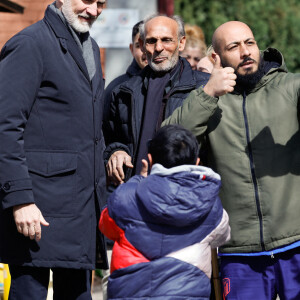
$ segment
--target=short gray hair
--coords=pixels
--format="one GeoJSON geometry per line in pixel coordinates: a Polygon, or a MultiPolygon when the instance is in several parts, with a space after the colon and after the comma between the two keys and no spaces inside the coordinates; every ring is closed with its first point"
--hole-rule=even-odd
{"type": "Polygon", "coordinates": [[[147,22],[157,17],[159,17],[161,16],[169,18],[173,20],[177,23],[178,27],[178,39],[180,39],[185,36],[184,22],[180,16],[176,15],[172,16],[168,16],[163,14],[154,14],[150,16],[145,18],[139,28],[140,38],[144,43],[145,39],[145,27],[147,22]]]}

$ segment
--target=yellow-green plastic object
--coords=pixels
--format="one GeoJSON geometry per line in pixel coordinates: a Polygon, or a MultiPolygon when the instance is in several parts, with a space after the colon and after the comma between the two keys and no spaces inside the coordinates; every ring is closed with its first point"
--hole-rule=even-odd
{"type": "Polygon", "coordinates": [[[8,300],[10,286],[11,282],[11,278],[8,265],[6,264],[4,264],[3,276],[4,280],[4,295],[3,300],[8,300]]]}

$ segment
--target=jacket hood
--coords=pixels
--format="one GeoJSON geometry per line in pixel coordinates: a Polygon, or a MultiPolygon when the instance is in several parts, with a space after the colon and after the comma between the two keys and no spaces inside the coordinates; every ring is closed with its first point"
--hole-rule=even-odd
{"type": "Polygon", "coordinates": [[[288,72],[287,68],[285,64],[283,56],[277,49],[273,48],[269,48],[264,51],[261,52],[262,55],[265,62],[265,73],[266,73],[261,80],[261,82],[267,81],[271,74],[279,72],[288,72]]]}
{"type": "Polygon", "coordinates": [[[167,224],[178,227],[188,226],[200,221],[207,216],[218,199],[218,195],[221,184],[220,176],[209,168],[198,166],[186,165],[167,169],[156,163],[152,169],[151,174],[140,183],[136,192],[138,202],[153,216],[153,221],[162,224],[167,224]]]}
{"type": "Polygon", "coordinates": [[[279,67],[273,68],[270,69],[267,74],[268,74],[275,71],[288,72],[288,70],[284,61],[284,58],[280,51],[274,48],[268,48],[264,51],[262,51],[262,55],[263,55],[265,61],[270,62],[275,62],[279,64],[279,67]]]}

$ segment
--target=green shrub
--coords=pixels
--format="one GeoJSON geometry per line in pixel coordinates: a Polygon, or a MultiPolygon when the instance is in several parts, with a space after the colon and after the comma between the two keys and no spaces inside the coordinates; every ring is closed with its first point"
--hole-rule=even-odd
{"type": "Polygon", "coordinates": [[[184,19],[185,23],[196,24],[202,28],[206,37],[206,43],[210,45],[212,35],[214,31],[218,26],[227,21],[234,20],[245,22],[252,30],[261,50],[270,47],[277,48],[284,56],[289,71],[294,72],[300,72],[300,1],[298,0],[222,0],[175,0],[175,14],[179,15],[184,19]]]}

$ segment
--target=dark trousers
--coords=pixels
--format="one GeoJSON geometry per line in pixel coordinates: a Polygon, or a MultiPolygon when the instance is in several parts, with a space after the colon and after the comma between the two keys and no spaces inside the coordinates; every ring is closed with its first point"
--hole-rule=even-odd
{"type": "MultiPolygon", "coordinates": [[[[11,276],[11,284],[9,296],[9,300],[46,300],[50,275],[50,268],[32,267],[28,267],[12,265],[9,265],[11,276]]],[[[89,270],[66,269],[62,268],[51,268],[53,275],[53,300],[91,300],[91,271],[89,270]]]]}

